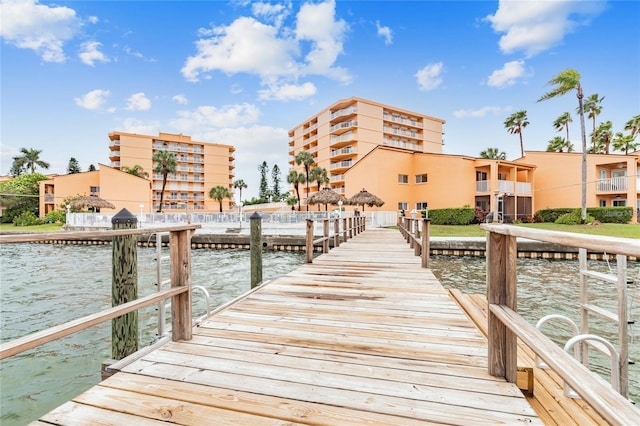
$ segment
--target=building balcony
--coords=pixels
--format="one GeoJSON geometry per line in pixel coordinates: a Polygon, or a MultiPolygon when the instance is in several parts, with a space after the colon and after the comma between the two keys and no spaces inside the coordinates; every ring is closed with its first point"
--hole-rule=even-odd
{"type": "Polygon", "coordinates": [[[333,133],[337,134],[341,134],[348,131],[354,127],[357,127],[357,121],[355,120],[351,120],[349,121],[342,122],[332,125],[330,128],[330,132],[333,133]]]}
{"type": "Polygon", "coordinates": [[[352,131],[347,132],[340,135],[331,135],[330,142],[331,148],[340,148],[350,144],[356,140],[357,136],[356,132],[352,131]]]}
{"type": "Polygon", "coordinates": [[[623,192],[627,192],[628,186],[628,177],[624,176],[619,177],[615,177],[606,179],[601,179],[596,182],[596,192],[601,193],[605,192],[608,193],[623,192]]]}
{"type": "Polygon", "coordinates": [[[340,149],[332,149],[330,155],[330,156],[332,160],[336,160],[346,158],[353,156],[357,154],[357,150],[352,146],[347,146],[347,147],[340,149]]]}
{"type": "Polygon", "coordinates": [[[422,136],[420,133],[410,130],[405,129],[386,126],[385,127],[384,125],[383,130],[385,133],[395,135],[402,136],[418,140],[422,140],[422,136]]]}
{"type": "Polygon", "coordinates": [[[402,140],[400,139],[396,140],[387,138],[383,138],[383,145],[395,147],[412,150],[414,151],[418,151],[422,152],[422,146],[413,142],[406,140],[402,140]]]}
{"type": "Polygon", "coordinates": [[[330,182],[333,183],[344,182],[345,180],[345,175],[343,174],[335,174],[330,176],[330,182]]]}
{"type": "MultiPolygon", "coordinates": [[[[516,182],[504,180],[498,180],[498,188],[496,189],[499,193],[503,193],[519,195],[532,195],[532,187],[531,183],[525,182],[516,182]]],[[[480,181],[476,181],[476,193],[485,193],[489,194],[495,191],[491,186],[491,182],[487,180],[480,181]]]]}
{"type": "Polygon", "coordinates": [[[121,164],[120,161],[111,161],[110,166],[110,167],[115,168],[119,168],[121,164]]]}
{"type": "Polygon", "coordinates": [[[383,114],[383,120],[392,122],[409,126],[417,128],[422,128],[423,124],[416,118],[410,118],[397,115],[389,113],[385,111],[383,114]]]}
{"type": "Polygon", "coordinates": [[[330,120],[333,120],[339,118],[357,114],[357,108],[352,106],[346,108],[335,111],[331,113],[330,120]]]}
{"type": "Polygon", "coordinates": [[[345,160],[336,162],[332,162],[330,166],[330,171],[335,172],[349,169],[354,163],[350,158],[349,160],[345,160]]]}
{"type": "Polygon", "coordinates": [[[313,130],[314,130],[318,127],[318,123],[316,122],[311,124],[307,127],[303,128],[303,133],[307,133],[313,130]]]}
{"type": "Polygon", "coordinates": [[[292,147],[295,145],[295,140],[293,139],[292,138],[289,142],[289,146],[292,147]]]}

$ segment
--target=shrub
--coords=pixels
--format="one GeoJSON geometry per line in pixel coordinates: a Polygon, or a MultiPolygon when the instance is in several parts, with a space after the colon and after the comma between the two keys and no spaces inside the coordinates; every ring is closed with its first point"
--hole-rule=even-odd
{"type": "Polygon", "coordinates": [[[479,207],[475,207],[474,218],[473,224],[474,223],[478,224],[486,222],[487,214],[488,216],[489,212],[483,210],[479,207]]]}
{"type": "Polygon", "coordinates": [[[60,223],[64,224],[66,221],[66,214],[61,211],[55,210],[46,214],[43,220],[44,223],[49,223],[51,224],[60,223]]]}
{"type": "Polygon", "coordinates": [[[632,207],[599,207],[595,208],[587,208],[587,214],[591,216],[596,220],[602,223],[628,223],[631,219],[633,215],[633,211],[632,207]]]}
{"type": "MultiPolygon", "coordinates": [[[[581,224],[581,209],[576,209],[571,212],[563,214],[555,220],[555,224],[576,225],[581,224]]],[[[593,217],[587,214],[586,223],[590,223],[594,221],[593,217]]]]}
{"type": "Polygon", "coordinates": [[[13,224],[16,226],[29,226],[38,225],[42,222],[37,218],[33,212],[29,211],[25,211],[18,216],[13,219],[13,224]]]}
{"type": "Polygon", "coordinates": [[[536,222],[554,222],[561,216],[565,214],[571,213],[576,209],[572,208],[556,208],[554,209],[546,209],[540,210],[535,213],[536,222]]]}
{"type": "Polygon", "coordinates": [[[432,224],[441,225],[468,225],[474,222],[475,216],[475,209],[471,208],[446,208],[444,209],[439,209],[429,210],[429,216],[432,224]]]}

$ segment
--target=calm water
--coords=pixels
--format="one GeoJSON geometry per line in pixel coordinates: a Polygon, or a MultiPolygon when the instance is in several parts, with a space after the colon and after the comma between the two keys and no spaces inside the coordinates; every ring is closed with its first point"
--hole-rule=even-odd
{"type": "MultiPolygon", "coordinates": [[[[111,303],[111,246],[39,245],[20,245],[0,245],[1,263],[1,340],[5,341],[110,307],[111,303]]],[[[110,357],[110,321],[101,325],[0,362],[0,422],[4,425],[23,425],[47,412],[100,381],[100,363],[110,357]]],[[[519,260],[519,311],[532,322],[549,313],[562,313],[577,320],[577,262],[537,260],[519,260]]],[[[192,254],[193,264],[193,285],[204,285],[211,295],[213,308],[246,292],[249,288],[249,250],[193,250],[192,254]]],[[[484,258],[432,257],[432,268],[445,286],[459,288],[468,293],[486,293],[484,258]]],[[[264,252],[264,280],[272,279],[293,270],[304,261],[304,254],[299,252],[264,252]]],[[[155,248],[138,248],[139,296],[155,292],[155,248]]],[[[141,346],[148,344],[155,336],[157,329],[155,308],[140,311],[141,346]]],[[[630,367],[630,389],[635,400],[640,401],[640,363],[630,367]]],[[[194,293],[194,314],[204,314],[205,308],[199,293],[194,293]]],[[[632,336],[631,357],[640,361],[640,346],[636,336],[632,336]]],[[[570,332],[560,327],[552,331],[559,338],[566,338],[570,332]]],[[[640,322],[640,307],[632,306],[635,321],[640,322]]],[[[598,290],[599,297],[608,299],[610,288],[598,290]]],[[[611,329],[595,321],[593,331],[611,329]]],[[[603,261],[594,266],[604,270],[607,266],[603,261]]],[[[640,290],[634,287],[631,291],[637,296],[640,290]]],[[[636,268],[638,264],[630,264],[630,272],[636,268]]],[[[614,307],[614,301],[602,304],[614,307]]]]}

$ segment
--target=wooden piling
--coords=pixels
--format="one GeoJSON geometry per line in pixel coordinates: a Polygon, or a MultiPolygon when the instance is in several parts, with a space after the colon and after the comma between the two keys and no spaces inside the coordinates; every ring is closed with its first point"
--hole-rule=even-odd
{"type": "MultiPolygon", "coordinates": [[[[117,306],[137,299],[138,282],[137,273],[137,238],[133,235],[113,236],[112,251],[112,306],[117,306]]],[[[138,312],[134,311],[112,319],[112,359],[119,360],[137,351],[139,338],[138,325],[138,312]]],[[[126,209],[123,209],[112,218],[112,229],[137,229],[137,217],[126,209]]]]}
{"type": "Polygon", "coordinates": [[[252,289],[262,282],[262,241],[261,216],[255,211],[250,217],[250,251],[251,287],[252,289]]]}

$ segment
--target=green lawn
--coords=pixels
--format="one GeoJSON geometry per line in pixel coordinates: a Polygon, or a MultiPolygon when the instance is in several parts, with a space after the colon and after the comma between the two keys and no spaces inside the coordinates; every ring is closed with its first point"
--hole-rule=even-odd
{"type": "MultiPolygon", "coordinates": [[[[551,223],[532,223],[528,224],[521,224],[515,225],[525,227],[577,233],[640,239],[640,224],[612,224],[608,223],[596,225],[562,225],[551,223]]],[[[430,225],[430,235],[441,237],[478,237],[485,237],[485,231],[481,230],[479,225],[460,226],[446,225],[430,225]]]]}
{"type": "Polygon", "coordinates": [[[29,226],[16,226],[11,223],[7,224],[0,224],[0,233],[25,233],[48,232],[56,232],[61,231],[62,225],[60,224],[48,224],[29,226]]]}

